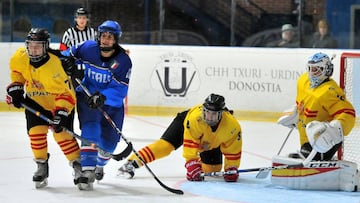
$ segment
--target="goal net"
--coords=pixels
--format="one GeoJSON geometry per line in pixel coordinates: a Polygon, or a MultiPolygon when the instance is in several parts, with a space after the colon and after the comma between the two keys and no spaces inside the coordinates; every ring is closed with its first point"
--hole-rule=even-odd
{"type": "Polygon", "coordinates": [[[347,98],[353,105],[356,111],[356,122],[354,127],[349,135],[344,137],[344,143],[342,155],[342,159],[354,162],[358,164],[358,167],[360,167],[360,122],[359,118],[360,112],[360,53],[342,53],[340,60],[340,85],[344,90],[347,98]]]}

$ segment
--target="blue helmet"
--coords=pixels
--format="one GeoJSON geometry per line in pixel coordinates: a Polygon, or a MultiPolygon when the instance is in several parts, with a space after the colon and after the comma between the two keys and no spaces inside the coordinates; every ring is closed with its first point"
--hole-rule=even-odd
{"type": "Polygon", "coordinates": [[[108,20],[108,21],[103,22],[98,28],[98,35],[100,38],[101,34],[101,33],[108,32],[114,35],[116,42],[118,42],[122,34],[121,26],[115,21],[108,20]]]}
{"type": "Polygon", "coordinates": [[[321,53],[317,53],[310,57],[307,63],[307,69],[309,76],[311,89],[317,87],[321,84],[333,74],[333,65],[329,56],[325,54],[320,52],[321,53]]]}

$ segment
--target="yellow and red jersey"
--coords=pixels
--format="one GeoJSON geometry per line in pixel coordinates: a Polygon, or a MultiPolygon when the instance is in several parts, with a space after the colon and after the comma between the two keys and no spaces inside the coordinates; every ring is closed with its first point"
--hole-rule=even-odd
{"type": "Polygon", "coordinates": [[[183,123],[184,127],[184,135],[183,152],[183,156],[187,161],[195,159],[199,159],[199,153],[213,149],[219,147],[225,158],[224,165],[225,169],[231,166],[239,167],[240,163],[242,149],[241,128],[239,123],[235,117],[231,113],[227,111],[223,111],[221,120],[217,127],[216,131],[213,132],[210,126],[203,120],[202,113],[202,105],[198,105],[190,109],[183,123]]]}
{"type": "Polygon", "coordinates": [[[25,85],[25,89],[27,96],[39,104],[45,109],[51,111],[58,109],[66,109],[69,113],[74,108],[76,101],[75,93],[72,85],[62,67],[60,59],[56,56],[48,52],[50,59],[44,64],[37,68],[33,67],[30,63],[30,60],[26,52],[25,48],[19,48],[10,59],[10,77],[12,83],[17,82],[25,85]]]}
{"type": "Polygon", "coordinates": [[[353,127],[354,127],[356,114],[353,106],[346,98],[344,92],[333,79],[330,78],[319,86],[315,88],[310,88],[310,83],[308,73],[305,73],[299,77],[297,84],[297,93],[296,102],[298,110],[299,119],[297,127],[299,131],[300,137],[300,144],[302,145],[308,141],[307,135],[305,130],[308,123],[315,120],[320,121],[325,121],[329,122],[335,119],[340,121],[345,135],[349,134],[353,127]]]}

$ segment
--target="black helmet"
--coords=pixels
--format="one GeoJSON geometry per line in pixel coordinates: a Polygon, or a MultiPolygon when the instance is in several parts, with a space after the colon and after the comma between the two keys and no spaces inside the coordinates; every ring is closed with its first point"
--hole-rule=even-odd
{"type": "Polygon", "coordinates": [[[29,57],[32,62],[37,62],[44,58],[46,56],[48,48],[49,48],[50,40],[50,35],[46,29],[42,28],[32,28],[29,32],[26,38],[25,43],[27,52],[29,57]],[[37,42],[42,43],[43,47],[43,53],[40,55],[32,55],[32,54],[29,50],[29,43],[34,41],[37,42]]]}
{"type": "Polygon", "coordinates": [[[77,18],[79,16],[84,15],[89,18],[89,14],[87,10],[82,7],[79,8],[75,11],[74,18],[77,18]]]}
{"type": "Polygon", "coordinates": [[[48,42],[50,39],[50,35],[46,29],[44,28],[32,28],[29,32],[27,36],[26,40],[33,41],[44,41],[48,42]]]}
{"type": "Polygon", "coordinates": [[[206,98],[204,103],[203,105],[207,110],[216,111],[221,111],[225,109],[225,100],[223,96],[212,93],[206,98]]]}

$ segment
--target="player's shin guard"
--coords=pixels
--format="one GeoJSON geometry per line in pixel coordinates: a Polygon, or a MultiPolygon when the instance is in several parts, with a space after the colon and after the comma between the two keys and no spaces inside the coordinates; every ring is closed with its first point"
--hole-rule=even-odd
{"type": "MultiPolygon", "coordinates": [[[[156,160],[164,157],[168,155],[173,151],[174,151],[174,146],[168,142],[162,139],[160,139],[155,142],[149,145],[144,147],[140,150],[139,149],[138,153],[145,162],[148,163],[152,162],[156,160]]],[[[141,167],[143,164],[138,157],[134,154],[132,154],[128,159],[128,161],[122,166],[118,169],[120,175],[124,176],[128,178],[133,178],[135,174],[135,169],[141,167]]]]}
{"type": "Polygon", "coordinates": [[[36,126],[29,129],[28,135],[30,139],[31,148],[34,155],[35,159],[42,160],[47,160],[48,156],[47,134],[48,130],[48,126],[44,125],[42,126],[36,126]]]}
{"type": "MultiPolygon", "coordinates": [[[[173,151],[174,151],[174,146],[168,142],[162,139],[160,139],[155,142],[145,147],[138,151],[138,153],[143,159],[146,163],[149,163],[161,158],[162,158],[168,155],[173,151]]],[[[140,168],[143,164],[135,154],[132,154],[128,159],[129,161],[134,159],[140,168]]]]}
{"type": "MultiPolygon", "coordinates": [[[[297,168],[292,168],[276,170],[273,170],[271,180],[272,184],[289,188],[293,189],[316,190],[330,190],[353,191],[358,191],[359,179],[360,179],[359,174],[356,163],[351,162],[347,161],[311,161],[308,166],[297,168]]],[[[290,165],[299,164],[299,159],[293,159],[285,157],[275,156],[272,161],[273,161],[273,166],[280,165],[290,165]]]]}
{"type": "Polygon", "coordinates": [[[69,134],[63,131],[59,133],[54,133],[54,138],[60,147],[66,157],[69,161],[79,159],[80,155],[80,149],[77,140],[69,134]]]}

